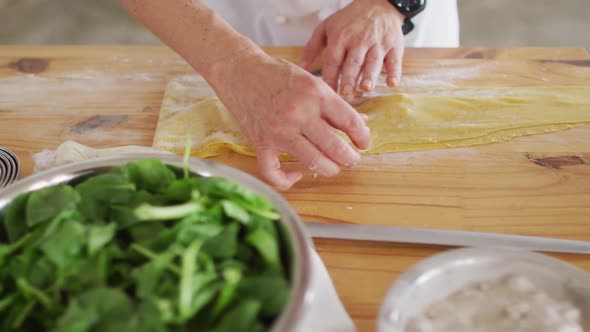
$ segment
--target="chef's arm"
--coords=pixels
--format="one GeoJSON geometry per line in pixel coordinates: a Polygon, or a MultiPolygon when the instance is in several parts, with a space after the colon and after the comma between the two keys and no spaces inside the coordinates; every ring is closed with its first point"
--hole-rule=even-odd
{"type": "Polygon", "coordinates": [[[245,57],[251,56],[258,57],[265,57],[264,52],[253,42],[236,31],[202,1],[196,0],[120,0],[124,7],[138,20],[142,23],[164,42],[184,58],[193,68],[204,76],[209,81],[214,80],[218,73],[228,67],[231,62],[236,62],[245,57]]]}
{"type": "Polygon", "coordinates": [[[300,170],[282,170],[279,157],[283,152],[289,154],[315,173],[327,176],[337,175],[341,167],[352,166],[360,160],[360,154],[336,133],[334,129],[338,129],[347,134],[358,148],[365,149],[369,147],[370,133],[360,114],[318,78],[289,62],[271,57],[251,41],[234,30],[200,0],[120,0],[133,15],[180,55],[209,82],[219,98],[234,117],[241,130],[255,147],[260,175],[269,182],[281,189],[287,189],[304,176],[300,170]]]}

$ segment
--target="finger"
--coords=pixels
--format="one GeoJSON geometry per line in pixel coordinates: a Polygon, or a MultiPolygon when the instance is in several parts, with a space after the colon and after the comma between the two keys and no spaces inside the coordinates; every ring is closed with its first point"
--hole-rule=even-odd
{"type": "Polygon", "coordinates": [[[261,177],[272,185],[281,190],[286,190],[293,186],[296,182],[300,180],[302,176],[301,172],[295,171],[285,172],[281,169],[281,165],[279,159],[280,151],[270,148],[257,149],[257,158],[258,166],[261,177]]]}
{"type": "Polygon", "coordinates": [[[360,159],[360,154],[354,150],[351,146],[335,133],[335,131],[324,121],[315,121],[314,124],[308,127],[304,134],[306,138],[328,157],[342,166],[350,167],[356,165],[360,159]]]}
{"type": "Polygon", "coordinates": [[[374,87],[378,79],[380,73],[382,69],[384,61],[384,55],[382,49],[378,45],[374,45],[368,52],[366,56],[363,68],[363,78],[361,82],[361,89],[366,92],[371,91],[374,87]]]}
{"type": "Polygon", "coordinates": [[[338,82],[340,71],[344,57],[345,51],[342,46],[334,45],[328,45],[325,52],[325,63],[322,69],[323,76],[323,80],[336,92],[338,87],[338,82]]]}
{"type": "Polygon", "coordinates": [[[321,111],[324,118],[331,126],[344,132],[359,149],[366,149],[369,147],[370,137],[370,131],[360,114],[351,106],[341,98],[334,98],[332,103],[321,111]]]}
{"type": "Polygon", "coordinates": [[[339,173],[340,169],[338,165],[318,150],[309,140],[302,136],[294,137],[285,148],[286,152],[290,154],[309,169],[312,171],[324,176],[333,176],[339,173]]]}
{"type": "Polygon", "coordinates": [[[358,47],[348,51],[341,71],[342,77],[340,85],[341,87],[340,92],[343,96],[347,97],[351,97],[356,89],[357,78],[358,78],[361,71],[361,68],[365,60],[366,50],[363,48],[358,48],[358,47]]]}
{"type": "Polygon", "coordinates": [[[322,50],[326,45],[326,30],[324,21],[317,26],[312,35],[310,39],[306,45],[303,52],[302,58],[301,65],[304,69],[308,70],[313,63],[315,59],[319,56],[322,50]]]}
{"type": "Polygon", "coordinates": [[[402,60],[404,49],[403,47],[397,47],[390,50],[387,54],[384,61],[387,73],[387,85],[391,87],[398,87],[401,79],[402,69],[402,60]]]}

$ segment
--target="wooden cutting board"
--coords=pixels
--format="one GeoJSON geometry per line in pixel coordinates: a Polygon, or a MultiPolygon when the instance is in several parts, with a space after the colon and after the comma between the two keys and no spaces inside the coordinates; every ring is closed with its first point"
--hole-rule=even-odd
{"type": "MultiPolygon", "coordinates": [[[[358,168],[343,171],[337,178],[314,178],[309,172],[301,183],[284,195],[304,219],[323,221],[471,230],[560,237],[590,241],[590,126],[582,126],[567,131],[519,138],[508,142],[469,148],[438,150],[366,157],[358,168]]],[[[177,55],[162,47],[38,47],[2,46],[0,50],[0,144],[16,152],[23,163],[23,176],[31,174],[33,167],[32,154],[47,148],[52,150],[68,138],[93,147],[108,147],[124,145],[151,145],[165,86],[171,78],[193,72],[177,55]]],[[[461,48],[457,49],[409,49],[405,54],[404,81],[429,86],[494,87],[528,85],[590,85],[590,58],[585,50],[570,48],[461,48]]],[[[374,331],[374,319],[386,289],[400,273],[423,258],[438,252],[441,248],[350,241],[318,240],[316,245],[332,276],[345,305],[359,326],[359,331],[374,331]]],[[[214,159],[256,174],[255,160],[232,154],[214,159]]],[[[268,48],[270,54],[296,61],[300,58],[301,48],[268,48]]],[[[589,271],[590,257],[571,255],[555,255],[589,271]]]]}

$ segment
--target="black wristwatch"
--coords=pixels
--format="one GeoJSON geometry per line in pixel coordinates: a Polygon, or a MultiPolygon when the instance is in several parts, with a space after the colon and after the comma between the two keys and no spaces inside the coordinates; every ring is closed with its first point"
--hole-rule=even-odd
{"type": "Polygon", "coordinates": [[[394,6],[397,10],[405,16],[405,19],[402,28],[403,34],[405,35],[412,31],[414,27],[414,25],[411,21],[412,18],[425,9],[427,0],[388,0],[388,2],[394,6]]]}

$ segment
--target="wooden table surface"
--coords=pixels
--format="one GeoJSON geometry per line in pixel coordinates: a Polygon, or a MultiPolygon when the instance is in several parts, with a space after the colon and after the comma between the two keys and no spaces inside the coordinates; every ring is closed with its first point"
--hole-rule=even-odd
{"type": "MultiPolygon", "coordinates": [[[[284,194],[304,219],[325,221],[484,231],[530,235],[540,235],[590,241],[590,126],[582,126],[567,131],[519,138],[508,142],[475,147],[365,157],[359,168],[344,171],[336,178],[314,178],[310,173],[294,188],[284,194]]],[[[85,46],[48,47],[0,46],[0,144],[16,152],[23,164],[23,177],[33,172],[32,154],[45,149],[53,149],[66,140],[71,139],[93,147],[108,147],[126,145],[151,145],[165,86],[172,77],[193,72],[187,64],[165,47],[85,46]]],[[[584,49],[568,48],[461,48],[457,49],[408,49],[405,56],[403,81],[410,85],[426,87],[443,87],[447,86],[476,87],[551,85],[590,85],[590,57],[584,49]]],[[[361,331],[374,331],[377,312],[385,292],[396,277],[415,263],[446,248],[352,241],[316,240],[317,249],[325,262],[346,307],[361,331]]],[[[256,172],[254,159],[235,155],[226,155],[215,159],[251,173],[256,172]]],[[[300,48],[271,48],[269,54],[297,61],[302,53],[300,48]]],[[[555,256],[590,271],[590,256],[560,254],[555,256]]]]}

